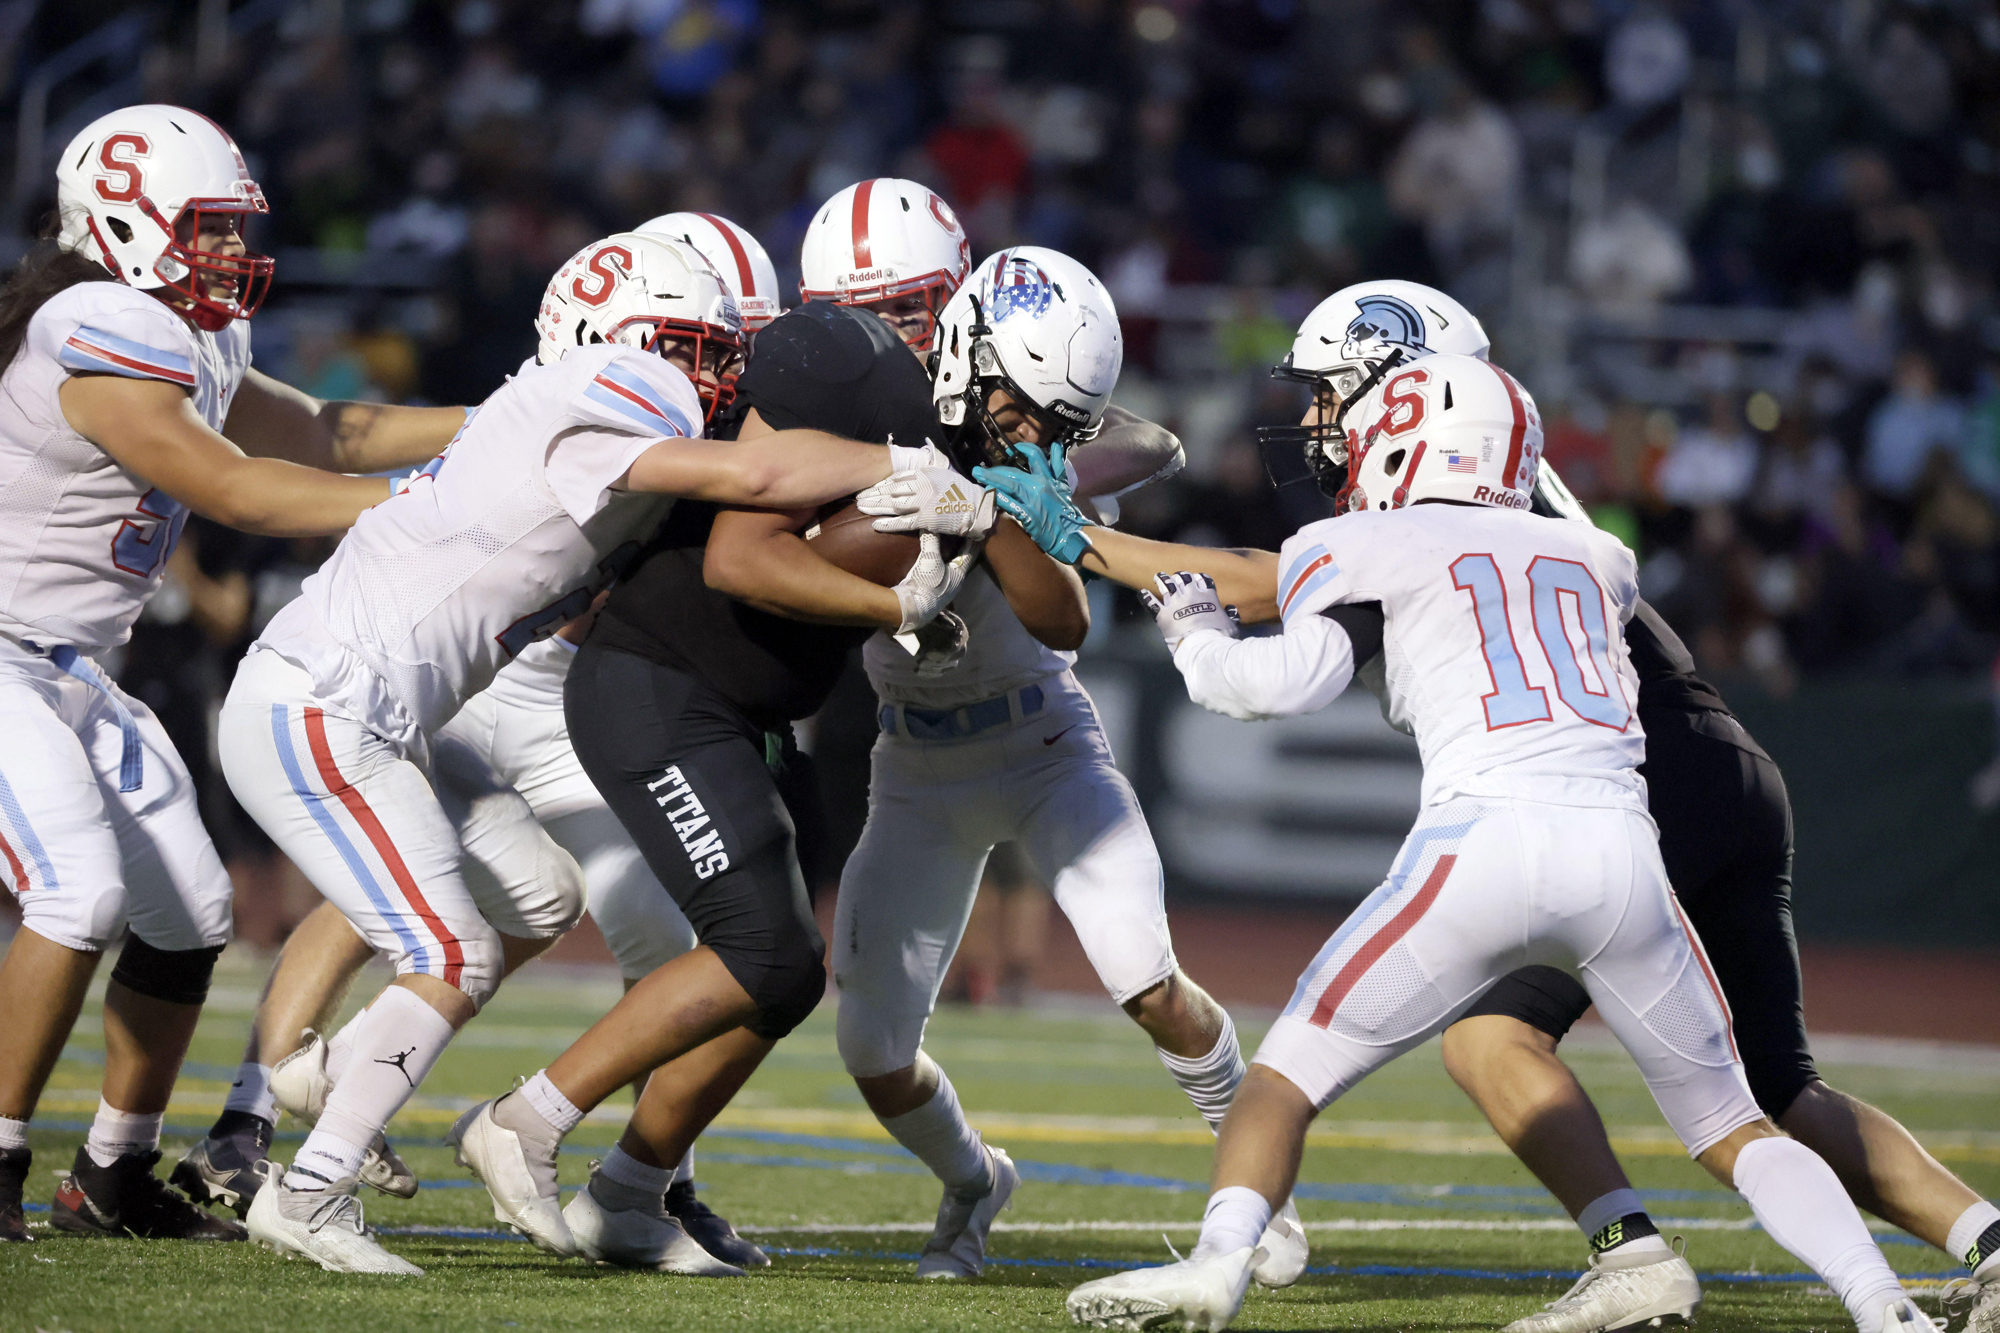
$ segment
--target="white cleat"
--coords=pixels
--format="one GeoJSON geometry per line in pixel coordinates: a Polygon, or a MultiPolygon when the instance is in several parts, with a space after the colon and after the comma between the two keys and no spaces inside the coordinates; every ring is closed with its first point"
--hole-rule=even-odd
{"type": "Polygon", "coordinates": [[[323,1113],[333,1085],[326,1069],[328,1046],[317,1031],[305,1029],[305,1044],[279,1061],[273,1068],[270,1080],[270,1090],[279,1108],[309,1126],[314,1125],[323,1113]]]}
{"type": "Polygon", "coordinates": [[[1259,1241],[1258,1247],[1264,1256],[1252,1269],[1253,1279],[1262,1287],[1280,1289],[1295,1284],[1305,1271],[1309,1258],[1308,1240],[1294,1201],[1289,1199],[1273,1217],[1259,1241]]]}
{"type": "Polygon", "coordinates": [[[988,1238],[997,1214],[1007,1207],[1021,1180],[1018,1172],[1005,1150],[982,1144],[992,1175],[993,1187],[986,1195],[967,1198],[947,1189],[941,1202],[933,1232],[917,1263],[916,1276],[924,1280],[965,1280],[982,1275],[988,1238]]]}
{"type": "Polygon", "coordinates": [[[1601,1255],[1591,1254],[1590,1267],[1567,1293],[1538,1313],[1508,1324],[1501,1333],[1599,1333],[1644,1325],[1658,1327],[1668,1320],[1688,1324],[1703,1301],[1699,1282],[1690,1265],[1680,1255],[1669,1253],[1651,1264],[1611,1269],[1601,1265],[1601,1255]]]}
{"type": "MultiPolygon", "coordinates": [[[[283,1058],[273,1069],[270,1086],[276,1104],[283,1111],[308,1126],[316,1125],[335,1086],[326,1069],[329,1048],[316,1031],[305,1029],[305,1046],[283,1058]]],[[[419,1191],[420,1181],[379,1131],[370,1145],[358,1174],[359,1181],[388,1196],[410,1199],[419,1191]]]]}
{"type": "Polygon", "coordinates": [[[1240,1311],[1255,1262],[1262,1257],[1260,1249],[1246,1247],[1227,1255],[1181,1261],[1167,1266],[1132,1270],[1081,1285],[1070,1293],[1065,1305],[1074,1322],[1095,1327],[1144,1330],[1181,1318],[1187,1329],[1215,1333],[1225,1329],[1240,1311]]]}
{"type": "Polygon", "coordinates": [[[283,1167],[268,1161],[259,1165],[267,1177],[254,1196],[245,1219],[250,1239],[281,1253],[302,1255],[332,1272],[422,1276],[423,1270],[384,1249],[366,1229],[360,1203],[354,1196],[359,1181],[352,1177],[335,1182],[323,1191],[294,1191],[283,1184],[283,1167]]]}
{"type": "MultiPolygon", "coordinates": [[[[1941,1318],[1935,1319],[1923,1313],[1914,1301],[1906,1297],[1890,1303],[1885,1307],[1881,1322],[1882,1333],[1944,1333],[1948,1322],[1941,1318]]],[[[1969,1323],[1968,1332],[1973,1327],[1969,1323]]]]}
{"type": "Polygon", "coordinates": [[[564,1257],[577,1255],[578,1246],[564,1218],[557,1189],[556,1156],[561,1140],[551,1127],[548,1138],[523,1135],[496,1122],[492,1114],[497,1101],[486,1101],[465,1112],[454,1124],[446,1140],[457,1148],[456,1161],[471,1170],[489,1190],[495,1218],[523,1235],[544,1251],[564,1257]]]}
{"type": "Polygon", "coordinates": [[[665,1213],[662,1196],[649,1196],[651,1205],[617,1210],[599,1202],[589,1186],[577,1192],[562,1213],[581,1256],[601,1264],[698,1277],[743,1277],[744,1270],[714,1258],[686,1232],[678,1221],[665,1213]]]}
{"type": "Polygon", "coordinates": [[[1974,1279],[1956,1279],[1947,1285],[1943,1298],[1945,1309],[1950,1313],[1969,1307],[1963,1333],[2000,1333],[2000,1280],[1981,1281],[1974,1279]]]}

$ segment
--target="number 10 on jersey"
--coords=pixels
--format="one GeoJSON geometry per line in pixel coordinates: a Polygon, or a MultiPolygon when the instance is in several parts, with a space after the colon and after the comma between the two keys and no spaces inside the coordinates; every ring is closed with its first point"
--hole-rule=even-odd
{"type": "MultiPolygon", "coordinates": [[[[1579,719],[1622,732],[1630,721],[1629,708],[1616,687],[1617,674],[1602,589],[1588,568],[1576,561],[1538,555],[1526,568],[1535,634],[1553,676],[1559,698],[1579,719]],[[1570,633],[1572,620],[1582,637],[1579,643],[1570,633]]],[[[1455,587],[1471,594],[1483,652],[1495,688],[1482,699],[1489,730],[1552,720],[1545,688],[1528,684],[1522,659],[1513,635],[1505,584],[1493,556],[1481,553],[1462,555],[1450,566],[1455,587]]]]}

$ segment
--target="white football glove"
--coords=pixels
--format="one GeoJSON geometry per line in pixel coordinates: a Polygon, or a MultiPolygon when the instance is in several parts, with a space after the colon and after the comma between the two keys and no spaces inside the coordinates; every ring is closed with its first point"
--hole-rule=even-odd
{"type": "Polygon", "coordinates": [[[999,515],[995,497],[953,469],[947,457],[934,446],[926,446],[918,466],[894,474],[857,495],[856,504],[863,514],[877,516],[874,529],[886,533],[928,532],[983,541],[990,535],[999,515]]]}
{"type": "Polygon", "coordinates": [[[1213,629],[1231,638],[1237,637],[1239,626],[1238,609],[1221,605],[1214,580],[1208,574],[1184,572],[1156,575],[1157,594],[1140,589],[1138,595],[1143,604],[1152,612],[1170,650],[1191,633],[1213,629]]]}
{"type": "Polygon", "coordinates": [[[934,619],[954,598],[972,563],[978,559],[983,548],[979,542],[967,542],[961,554],[948,561],[943,557],[939,537],[933,533],[920,533],[920,553],[902,580],[893,589],[903,613],[903,620],[897,632],[899,639],[913,654],[918,651],[902,638],[934,619]]]}

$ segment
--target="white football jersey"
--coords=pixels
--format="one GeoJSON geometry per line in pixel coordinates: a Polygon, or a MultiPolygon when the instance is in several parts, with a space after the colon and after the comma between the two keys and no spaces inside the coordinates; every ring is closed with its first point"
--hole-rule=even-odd
{"type": "Polygon", "coordinates": [[[1638,603],[1636,560],[1622,544],[1601,530],[1496,508],[1423,503],[1399,510],[1358,512],[1308,525],[1285,543],[1279,559],[1279,606],[1287,626],[1336,604],[1378,602],[1384,617],[1385,707],[1391,722],[1414,733],[1422,754],[1424,804],[1469,795],[1563,800],[1565,794],[1612,786],[1642,796],[1643,732],[1635,712],[1638,684],[1621,632],[1638,603]]]}
{"type": "Polygon", "coordinates": [[[97,373],[162,380],[188,389],[200,418],[219,432],[251,360],[249,324],[239,319],[217,334],[197,330],[155,297],[111,281],[81,283],[55,295],[32,317],[21,349],[0,380],[0,633],[45,644],[68,644],[93,654],[123,643],[145,602],[157,588],[189,511],[71,428],[60,406],[59,389],[73,373],[97,373]]]}
{"type": "Polygon", "coordinates": [[[530,361],[483,403],[443,454],[403,493],[365,513],[257,642],[306,668],[320,697],[390,739],[417,749],[508,662],[585,611],[657,524],[671,502],[664,496],[610,491],[643,452],[664,437],[701,435],[702,405],[686,376],[662,358],[633,348],[610,344],[583,348],[548,366],[530,361]]]}
{"type": "Polygon", "coordinates": [[[952,708],[987,699],[1070,669],[1076,659],[1075,653],[1053,651],[1034,638],[1013,613],[1001,588],[982,561],[969,572],[949,608],[968,624],[967,648],[956,667],[931,677],[917,674],[918,660],[886,633],[876,633],[864,645],[864,667],[878,696],[886,702],[933,708],[952,708]]]}

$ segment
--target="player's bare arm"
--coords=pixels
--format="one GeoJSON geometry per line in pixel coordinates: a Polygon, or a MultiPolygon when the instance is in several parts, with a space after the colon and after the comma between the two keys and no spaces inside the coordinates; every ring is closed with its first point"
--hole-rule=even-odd
{"type": "MultiPolygon", "coordinates": [[[[705,553],[704,576],[707,586],[770,613],[815,623],[865,625],[897,631],[903,623],[903,611],[895,592],[843,571],[813,551],[800,534],[814,518],[811,510],[778,511],[730,509],[717,514],[705,553]]],[[[811,434],[807,432],[780,432],[784,435],[811,434]]]]}
{"type": "Polygon", "coordinates": [[[1113,403],[1105,408],[1102,427],[1090,441],[1073,449],[1068,458],[1077,475],[1077,493],[1081,496],[1114,496],[1173,475],[1185,465],[1185,453],[1176,434],[1113,403]]]}
{"type": "Polygon", "coordinates": [[[1089,533],[1091,548],[1078,562],[1077,567],[1138,590],[1150,589],[1160,571],[1185,571],[1209,575],[1223,603],[1237,608],[1242,624],[1275,621],[1278,617],[1276,590],[1278,557],[1275,553],[1252,548],[1213,548],[1156,541],[1096,526],[1089,533]]]}
{"type": "Polygon", "coordinates": [[[1004,518],[996,527],[985,551],[988,568],[1008,600],[1009,607],[1027,630],[1041,643],[1058,651],[1074,651],[1081,645],[1090,628],[1089,607],[1082,580],[1073,570],[1047,556],[1015,521],[1004,518]]]}
{"type": "Polygon", "coordinates": [[[343,533],[361,512],[389,497],[389,483],[379,479],[340,476],[276,458],[252,457],[202,421],[184,389],[163,381],[76,373],[59,390],[61,407],[70,425],[120,463],[203,516],[239,530],[270,536],[305,536],[343,533]]]}
{"type": "Polygon", "coordinates": [[[321,400],[251,368],[233,398],[223,433],[250,456],[279,459],[324,470],[347,473],[373,473],[420,465],[444,450],[465,421],[462,407],[415,407],[362,402],[321,400]]]}
{"type": "Polygon", "coordinates": [[[846,440],[817,430],[774,430],[752,407],[747,414],[736,441],[664,440],[637,459],[623,482],[623,489],[668,494],[721,504],[781,510],[811,507],[856,493],[886,478],[891,472],[891,451],[887,447],[846,440]]]}

